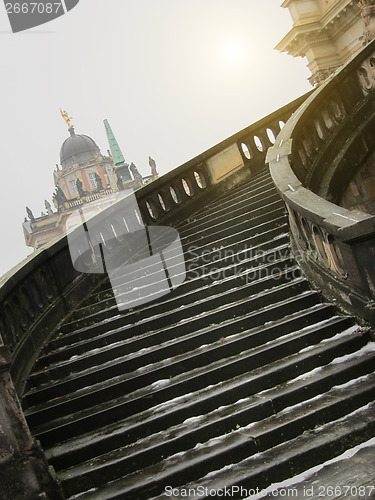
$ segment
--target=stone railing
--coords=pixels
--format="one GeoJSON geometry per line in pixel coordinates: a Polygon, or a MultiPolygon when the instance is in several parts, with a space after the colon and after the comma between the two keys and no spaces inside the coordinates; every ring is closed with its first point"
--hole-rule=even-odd
{"type": "Polygon", "coordinates": [[[375,268],[374,264],[375,232],[375,216],[357,209],[349,210],[339,206],[343,193],[366,159],[374,151],[375,93],[375,46],[373,41],[310,96],[292,116],[276,139],[275,145],[268,151],[267,159],[274,182],[285,202],[289,213],[293,244],[296,255],[305,271],[326,293],[340,302],[342,307],[375,325],[375,268]]]}
{"type": "Polygon", "coordinates": [[[138,202],[145,224],[171,224],[180,219],[188,217],[194,210],[207,204],[219,194],[257,173],[263,168],[267,149],[274,144],[275,139],[279,132],[298,105],[306,99],[305,95],[227,139],[179,167],[157,179],[136,192],[138,202]]]}
{"type": "Polygon", "coordinates": [[[85,194],[86,195],[81,198],[75,199],[74,200],[66,201],[64,205],[66,209],[76,208],[84,204],[107,196],[111,196],[114,192],[111,187],[106,189],[100,192],[89,193],[85,194]]]}

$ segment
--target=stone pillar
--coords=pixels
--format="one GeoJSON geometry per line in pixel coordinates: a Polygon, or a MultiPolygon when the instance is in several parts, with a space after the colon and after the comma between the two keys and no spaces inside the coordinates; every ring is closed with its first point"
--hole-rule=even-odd
{"type": "Polygon", "coordinates": [[[358,3],[364,23],[363,45],[367,45],[369,42],[375,38],[375,0],[362,0],[358,2],[358,3]]]}
{"type": "Polygon", "coordinates": [[[64,498],[57,480],[53,478],[43,452],[31,435],[22,411],[9,371],[11,361],[9,351],[3,344],[0,337],[0,486],[1,492],[0,496],[2,500],[60,500],[64,498]]]}

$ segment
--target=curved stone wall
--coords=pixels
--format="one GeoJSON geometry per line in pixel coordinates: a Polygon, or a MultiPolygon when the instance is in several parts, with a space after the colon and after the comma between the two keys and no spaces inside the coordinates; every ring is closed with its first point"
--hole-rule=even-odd
{"type": "Polygon", "coordinates": [[[269,150],[267,160],[275,183],[286,204],[289,214],[294,249],[298,260],[305,271],[324,291],[338,300],[344,308],[375,325],[375,268],[374,263],[375,241],[375,215],[356,209],[349,210],[338,205],[374,150],[375,92],[375,45],[373,41],[312,94],[292,116],[277,138],[274,146],[269,150]]]}

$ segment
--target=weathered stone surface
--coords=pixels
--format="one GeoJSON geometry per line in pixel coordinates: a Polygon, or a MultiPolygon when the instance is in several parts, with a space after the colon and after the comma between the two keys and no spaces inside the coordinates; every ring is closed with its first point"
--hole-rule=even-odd
{"type": "Polygon", "coordinates": [[[282,130],[268,156],[272,176],[279,191],[287,205],[290,218],[296,257],[307,274],[330,298],[334,297],[347,310],[374,325],[371,305],[375,297],[375,271],[373,266],[375,230],[375,220],[372,208],[373,185],[372,170],[374,149],[375,83],[371,66],[375,46],[373,41],[348,63],[332,78],[314,92],[302,105],[282,130]],[[369,207],[368,213],[359,209],[369,207]],[[291,146],[289,150],[285,150],[284,144],[291,146]],[[345,206],[339,206],[340,199],[345,206]]]}
{"type": "Polygon", "coordinates": [[[1,500],[35,500],[40,499],[61,500],[63,496],[59,485],[56,479],[52,477],[49,467],[42,451],[35,443],[28,428],[11,379],[9,374],[10,356],[6,349],[3,345],[0,349],[0,471],[1,500]]]}

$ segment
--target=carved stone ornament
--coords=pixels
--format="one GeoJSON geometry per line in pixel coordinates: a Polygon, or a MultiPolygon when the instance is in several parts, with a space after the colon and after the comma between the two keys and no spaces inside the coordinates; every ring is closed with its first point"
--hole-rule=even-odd
{"type": "Polygon", "coordinates": [[[360,0],[358,3],[358,7],[360,8],[362,18],[363,18],[364,22],[363,45],[367,45],[371,40],[375,38],[375,0],[360,0]]]}

